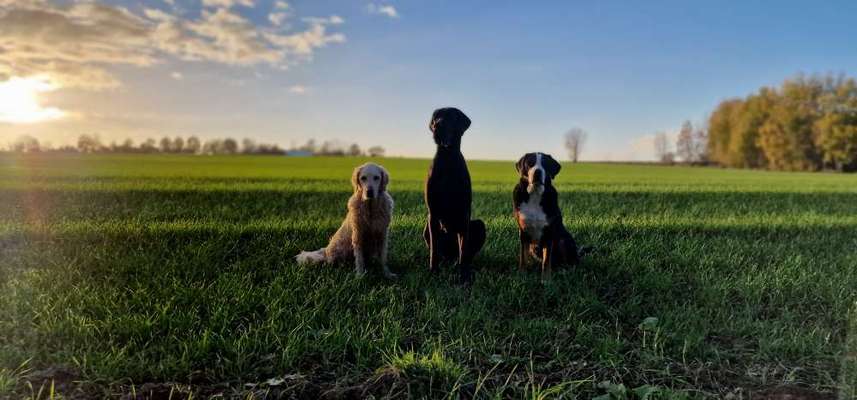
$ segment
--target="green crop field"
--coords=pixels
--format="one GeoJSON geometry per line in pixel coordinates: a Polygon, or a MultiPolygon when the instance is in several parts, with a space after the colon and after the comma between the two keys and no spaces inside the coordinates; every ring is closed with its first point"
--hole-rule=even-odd
{"type": "Polygon", "coordinates": [[[854,319],[857,284],[857,176],[610,164],[565,164],[556,181],[566,224],[580,243],[596,248],[577,269],[555,274],[553,281],[543,284],[536,272],[516,272],[517,229],[512,216],[511,191],[517,179],[513,162],[470,161],[474,185],[474,216],[488,223],[488,243],[476,259],[477,279],[470,291],[457,286],[450,265],[438,277],[427,274],[427,253],[421,235],[426,213],[421,190],[429,160],[380,159],[393,178],[389,188],[397,204],[392,225],[391,267],[401,278],[388,282],[375,267],[362,279],[354,276],[352,266],[298,267],[292,259],[300,250],[321,248],[344,218],[351,169],[367,159],[332,158],[76,155],[0,155],[0,398],[148,397],[333,398],[472,398],[674,398],[789,393],[828,398],[854,395],[857,324],[854,319]]]}

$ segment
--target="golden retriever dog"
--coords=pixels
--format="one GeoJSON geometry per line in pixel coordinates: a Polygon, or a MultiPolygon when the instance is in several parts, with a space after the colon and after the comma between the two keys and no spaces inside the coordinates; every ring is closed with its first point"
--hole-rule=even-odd
{"type": "Polygon", "coordinates": [[[385,277],[392,279],[396,277],[389,269],[387,262],[388,254],[389,229],[394,203],[392,198],[387,191],[389,176],[385,168],[373,163],[366,163],[354,169],[352,176],[353,195],[349,198],[347,206],[347,216],[326,247],[315,251],[303,251],[295,257],[299,265],[303,265],[324,263],[329,264],[354,261],[356,275],[361,276],[366,273],[366,263],[368,258],[375,257],[380,260],[385,277]]]}

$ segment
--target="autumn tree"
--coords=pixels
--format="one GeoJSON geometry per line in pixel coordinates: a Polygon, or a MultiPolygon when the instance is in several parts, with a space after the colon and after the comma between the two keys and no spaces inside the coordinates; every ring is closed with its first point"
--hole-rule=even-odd
{"type": "Polygon", "coordinates": [[[823,162],[826,166],[839,171],[854,171],[857,167],[857,85],[853,79],[848,79],[820,98],[821,108],[825,113],[814,125],[814,133],[815,143],[822,155],[823,162]]]}
{"type": "Polygon", "coordinates": [[[565,146],[572,162],[577,162],[587,138],[587,132],[581,128],[575,127],[566,132],[565,137],[565,146]]]}
{"type": "Polygon", "coordinates": [[[769,116],[759,129],[759,138],[758,143],[767,161],[767,165],[769,169],[798,171],[803,170],[814,170],[820,167],[820,157],[816,151],[813,139],[813,127],[819,111],[818,104],[819,98],[822,93],[822,84],[817,80],[800,78],[793,81],[785,81],[780,94],[781,98],[776,101],[771,108],[769,116]]]}
{"type": "Polygon", "coordinates": [[[719,104],[708,120],[707,152],[713,161],[721,165],[743,168],[765,168],[777,170],[795,170],[806,171],[822,169],[857,170],[857,85],[854,80],[829,75],[825,77],[799,77],[787,80],[781,86],[774,88],[763,88],[743,99],[728,100],[719,104]]]}

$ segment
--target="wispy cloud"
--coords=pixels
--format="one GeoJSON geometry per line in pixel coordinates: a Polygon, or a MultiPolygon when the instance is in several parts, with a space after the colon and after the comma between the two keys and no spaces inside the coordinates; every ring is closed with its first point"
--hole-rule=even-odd
{"type": "Polygon", "coordinates": [[[203,5],[209,7],[219,7],[230,8],[236,5],[240,5],[246,7],[253,7],[254,3],[253,0],[202,0],[203,5]]]}
{"type": "MultiPolygon", "coordinates": [[[[121,83],[109,68],[114,65],[127,65],[147,67],[164,62],[168,59],[245,66],[264,64],[283,69],[295,64],[311,60],[315,50],[333,43],[345,43],[345,34],[330,31],[330,26],[342,24],[344,20],[336,15],[325,18],[304,18],[304,29],[289,32],[277,27],[258,26],[231,8],[236,5],[253,7],[253,0],[203,0],[206,7],[194,17],[154,8],[148,8],[136,13],[122,7],[92,2],[73,3],[64,5],[40,1],[0,1],[0,80],[15,76],[44,76],[59,87],[79,87],[89,89],[116,88],[121,83]]],[[[274,8],[287,9],[288,3],[276,2],[274,8]]]]}
{"type": "Polygon", "coordinates": [[[398,18],[399,16],[398,12],[394,6],[388,4],[370,3],[368,6],[368,11],[373,14],[385,15],[390,18],[398,18]]]}
{"type": "Polygon", "coordinates": [[[288,13],[284,12],[273,12],[268,15],[269,22],[270,21],[273,25],[278,26],[282,25],[282,24],[289,15],[288,13]]]}
{"type": "Polygon", "coordinates": [[[294,85],[289,88],[289,92],[294,94],[301,95],[305,94],[308,92],[308,88],[304,86],[300,85],[294,85]]]}
{"type": "Polygon", "coordinates": [[[184,78],[183,74],[180,72],[175,71],[170,74],[171,78],[175,79],[176,80],[183,80],[184,78]]]}

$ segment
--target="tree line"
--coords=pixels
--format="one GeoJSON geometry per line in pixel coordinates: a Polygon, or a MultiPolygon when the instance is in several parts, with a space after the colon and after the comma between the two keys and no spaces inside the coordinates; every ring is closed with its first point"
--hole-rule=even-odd
{"type": "Polygon", "coordinates": [[[822,170],[857,171],[857,84],[853,78],[828,76],[799,77],[787,80],[779,87],[764,87],[744,98],[725,100],[718,105],[709,118],[707,154],[713,162],[726,166],[740,168],[762,168],[791,171],[811,171],[822,170]]]}
{"type": "Polygon", "coordinates": [[[701,126],[694,126],[691,121],[687,120],[683,122],[675,141],[675,149],[673,149],[671,141],[668,135],[664,132],[659,132],[654,136],[653,145],[656,159],[661,163],[672,164],[678,161],[688,164],[706,165],[710,163],[707,146],[708,144],[708,132],[701,126]]]}
{"type": "Polygon", "coordinates": [[[385,148],[378,146],[373,146],[364,151],[357,143],[348,145],[336,140],[325,142],[318,146],[313,138],[300,147],[293,146],[285,150],[277,144],[260,143],[252,139],[246,138],[239,141],[233,138],[201,140],[197,136],[183,137],[164,137],[159,140],[148,138],[136,144],[131,138],[120,142],[114,141],[105,145],[97,135],[83,134],[78,137],[75,145],[66,145],[55,147],[41,142],[35,137],[23,134],[7,146],[6,150],[10,152],[23,153],[55,152],[70,153],[81,153],[170,154],[227,155],[243,154],[266,155],[283,155],[293,153],[301,155],[350,156],[366,156],[379,157],[385,155],[385,148]]]}

